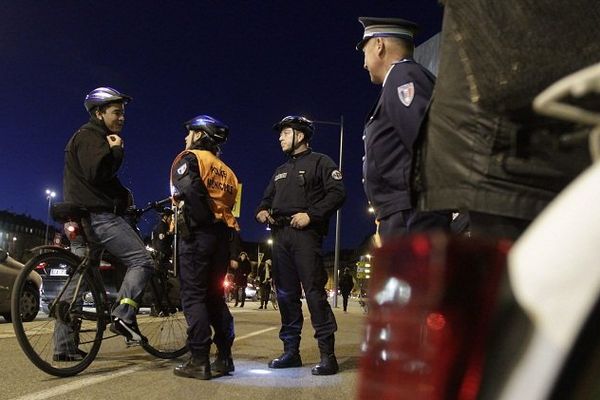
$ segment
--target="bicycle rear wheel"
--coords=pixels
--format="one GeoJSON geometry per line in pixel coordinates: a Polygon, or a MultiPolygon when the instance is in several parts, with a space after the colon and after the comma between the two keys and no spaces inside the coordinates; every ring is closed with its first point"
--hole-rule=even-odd
{"type": "Polygon", "coordinates": [[[95,358],[99,350],[105,326],[105,319],[97,314],[104,312],[103,302],[88,272],[83,275],[79,290],[74,292],[79,276],[74,277],[68,287],[63,290],[68,281],[68,277],[75,271],[79,263],[76,257],[58,252],[47,252],[33,258],[26,264],[16,280],[11,299],[13,326],[19,344],[25,354],[34,365],[46,373],[60,377],[65,377],[75,375],[86,369],[95,358]],[[28,322],[24,318],[20,298],[34,277],[39,274],[42,278],[42,285],[40,289],[40,297],[46,308],[47,314],[38,316],[34,321],[28,322]],[[52,271],[62,271],[68,276],[60,276],[60,280],[52,271]]]}
{"type": "Polygon", "coordinates": [[[138,315],[137,321],[141,333],[147,338],[147,342],[141,344],[145,351],[159,358],[170,359],[179,357],[187,353],[187,330],[188,326],[182,309],[179,297],[179,283],[176,278],[165,275],[161,277],[154,276],[146,290],[143,304],[151,307],[148,315],[138,315]]]}

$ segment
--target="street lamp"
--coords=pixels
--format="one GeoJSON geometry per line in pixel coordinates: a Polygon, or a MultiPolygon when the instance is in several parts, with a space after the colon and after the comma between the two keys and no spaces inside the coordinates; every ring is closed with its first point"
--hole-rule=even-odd
{"type": "MultiPolygon", "coordinates": [[[[257,255],[258,265],[260,265],[261,261],[262,261],[260,249],[260,242],[258,242],[257,245],[257,255]]],[[[272,246],[273,242],[273,240],[274,239],[271,238],[267,239],[267,244],[270,246],[272,246]]],[[[266,250],[264,254],[263,252],[263,256],[266,256],[266,252],[267,254],[266,250]]]]}
{"type": "Polygon", "coordinates": [[[53,198],[57,195],[56,194],[55,192],[49,189],[46,189],[45,194],[46,192],[46,198],[48,202],[47,217],[45,235],[44,244],[45,246],[48,242],[49,227],[50,221],[51,203],[53,198]]]}
{"type": "MultiPolygon", "coordinates": [[[[333,273],[334,283],[333,294],[334,292],[333,301],[333,308],[337,307],[338,286],[339,276],[338,278],[339,264],[340,242],[341,211],[338,209],[336,213],[336,226],[335,245],[334,268],[333,273]]],[[[339,122],[333,121],[317,121],[313,120],[312,122],[316,124],[331,125],[340,126],[339,149],[339,160],[338,167],[340,172],[342,172],[343,152],[344,123],[343,114],[339,122]]]]}

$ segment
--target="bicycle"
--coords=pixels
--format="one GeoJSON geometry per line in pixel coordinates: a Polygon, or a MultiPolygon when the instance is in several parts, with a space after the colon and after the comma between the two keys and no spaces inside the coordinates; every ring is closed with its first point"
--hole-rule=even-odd
{"type": "MultiPolygon", "coordinates": [[[[28,261],[16,280],[11,301],[13,325],[18,342],[25,354],[34,365],[48,374],[60,377],[73,376],[85,370],[97,356],[103,339],[120,336],[111,334],[105,337],[104,332],[111,319],[112,304],[109,299],[97,263],[91,262],[89,246],[83,259],[60,246],[38,246],[31,251],[39,254],[28,261]],[[48,308],[48,317],[31,322],[23,320],[19,299],[26,288],[27,279],[41,265],[59,265],[66,268],[67,276],[64,284],[48,308]],[[57,359],[56,342],[69,340],[81,359],[57,359]],[[68,327],[69,334],[65,335],[64,326],[68,327]]],[[[138,317],[139,329],[148,340],[140,343],[141,347],[150,354],[160,358],[169,359],[180,357],[186,353],[187,325],[179,299],[179,287],[176,276],[176,263],[174,258],[174,272],[162,265],[157,264],[141,299],[140,308],[151,308],[150,314],[138,317]]],[[[86,217],[88,211],[67,203],[56,203],[52,209],[53,218],[60,223],[69,222],[81,225],[81,219],[86,217]]],[[[143,214],[152,209],[164,212],[172,210],[163,206],[169,199],[158,202],[149,203],[147,207],[132,211],[136,221],[143,214]]]]}

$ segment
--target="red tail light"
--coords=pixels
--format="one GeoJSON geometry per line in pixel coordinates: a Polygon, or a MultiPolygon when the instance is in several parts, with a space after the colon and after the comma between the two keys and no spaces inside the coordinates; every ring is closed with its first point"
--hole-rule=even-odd
{"type": "Polygon", "coordinates": [[[419,235],[392,242],[375,252],[372,278],[369,284],[369,310],[360,366],[359,399],[450,399],[475,400],[479,391],[484,361],[484,350],[497,294],[504,271],[508,246],[504,243],[483,241],[472,238],[456,238],[439,235],[419,235]]]}
{"type": "Polygon", "coordinates": [[[40,262],[35,268],[36,271],[40,272],[45,274],[46,273],[45,269],[48,264],[45,262],[40,262]]]}
{"type": "Polygon", "coordinates": [[[78,236],[80,228],[77,222],[70,221],[64,224],[64,231],[69,240],[73,240],[78,236]]]}
{"type": "Polygon", "coordinates": [[[112,265],[112,264],[105,261],[101,261],[99,267],[99,269],[100,271],[115,270],[115,266],[112,265]]]}

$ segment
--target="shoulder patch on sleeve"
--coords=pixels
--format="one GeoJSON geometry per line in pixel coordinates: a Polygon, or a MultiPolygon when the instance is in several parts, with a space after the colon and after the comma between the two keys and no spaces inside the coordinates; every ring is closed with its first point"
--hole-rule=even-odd
{"type": "Polygon", "coordinates": [[[187,162],[183,162],[176,170],[176,171],[179,176],[181,176],[185,175],[188,171],[188,166],[187,162]]]}
{"type": "Polygon", "coordinates": [[[415,87],[413,82],[409,82],[398,87],[397,90],[399,98],[401,102],[404,106],[409,107],[413,100],[415,95],[415,87]]]}
{"type": "Polygon", "coordinates": [[[335,169],[337,170],[332,171],[331,176],[334,180],[342,180],[342,174],[339,170],[335,169]]]}

